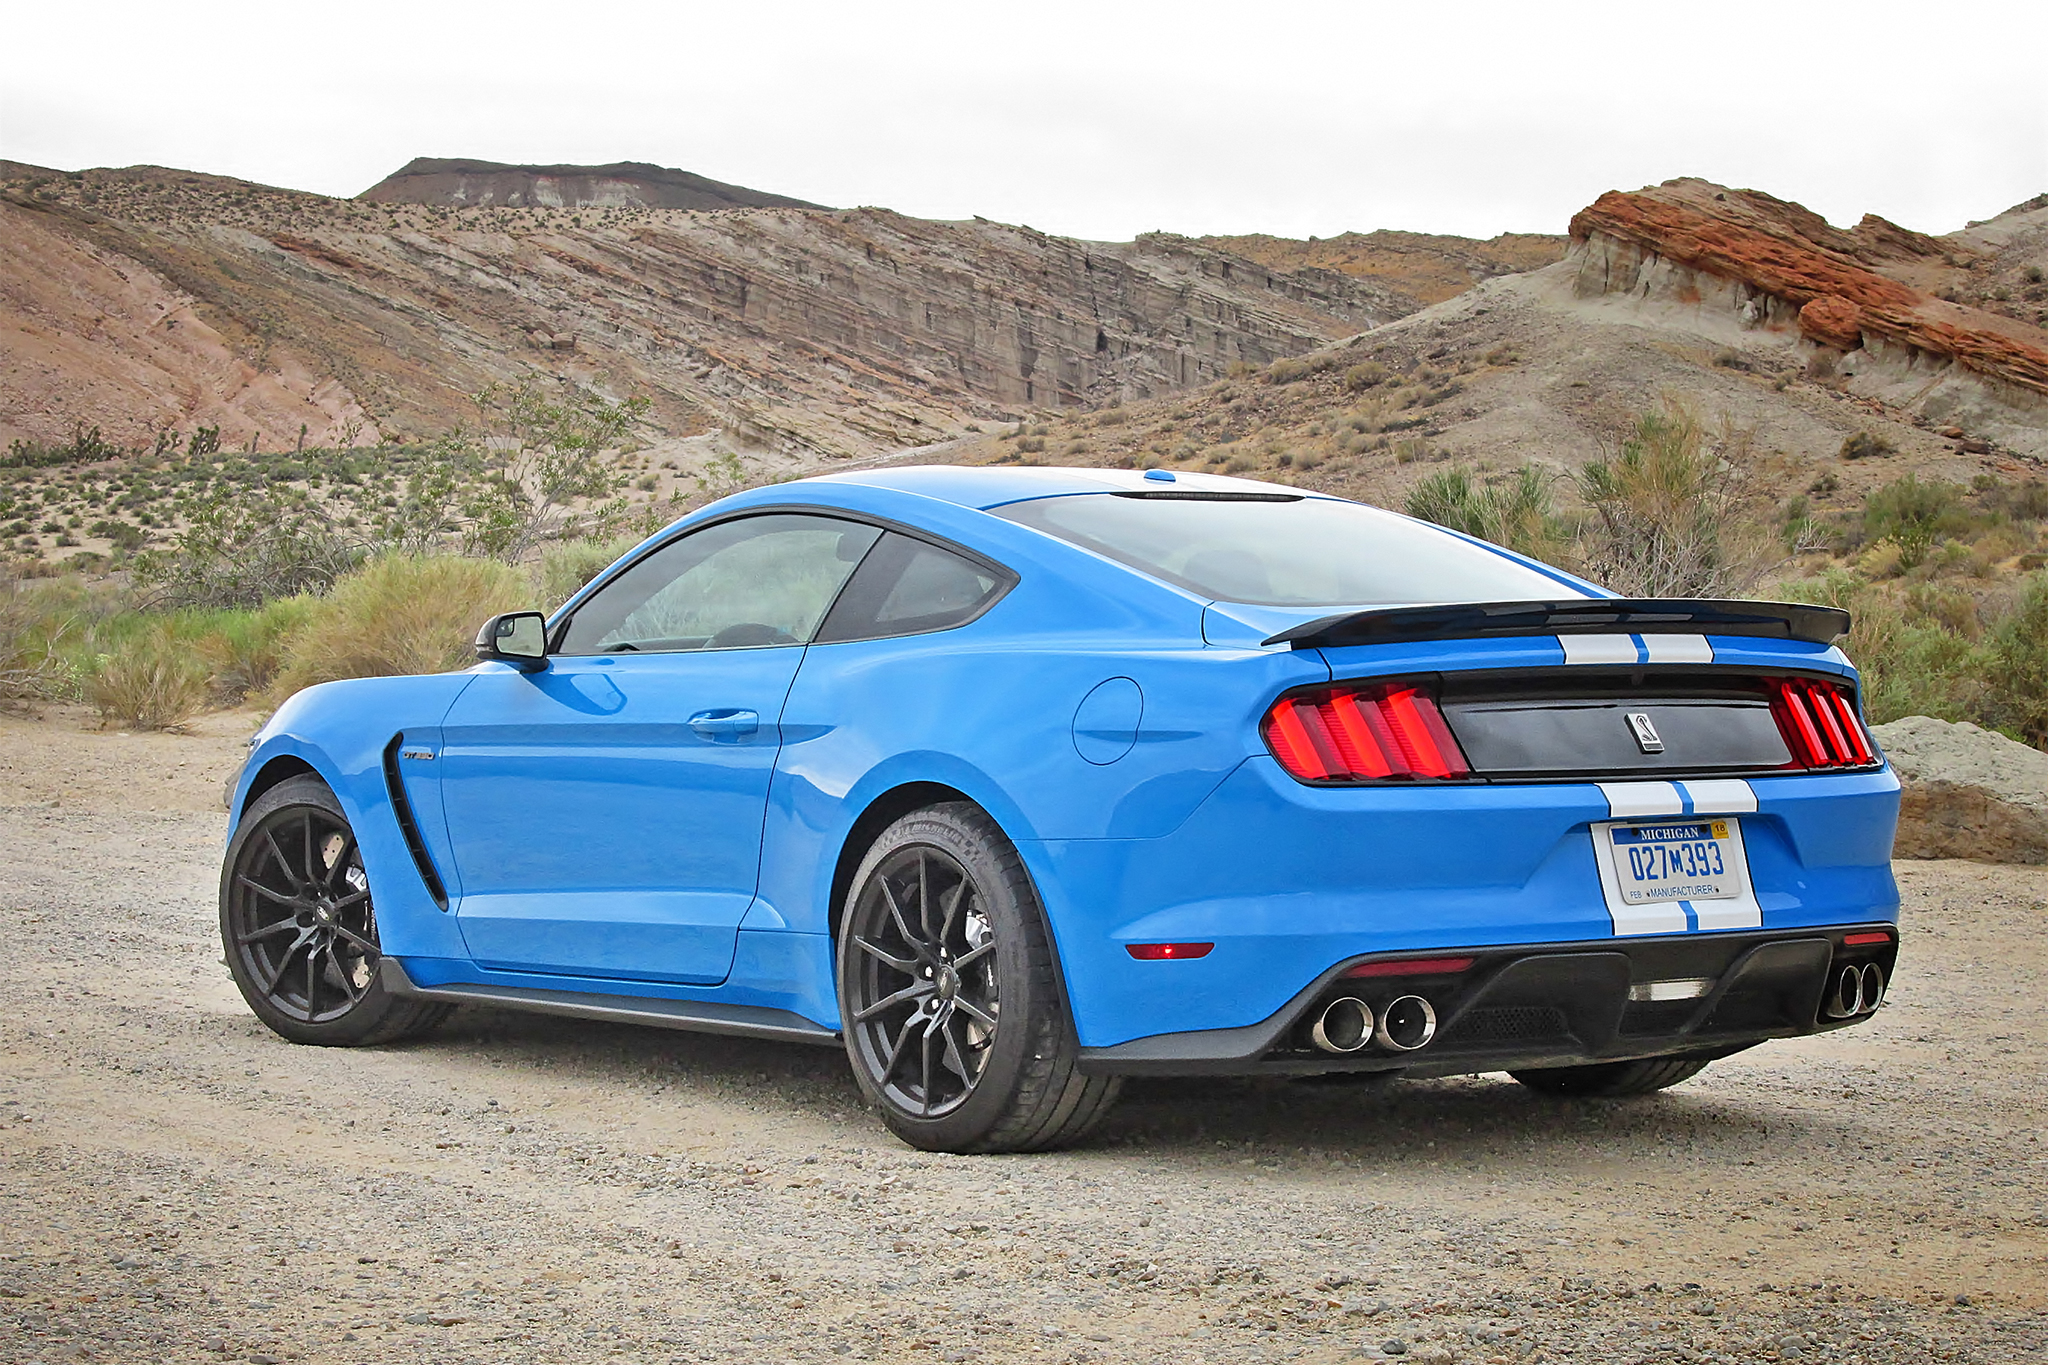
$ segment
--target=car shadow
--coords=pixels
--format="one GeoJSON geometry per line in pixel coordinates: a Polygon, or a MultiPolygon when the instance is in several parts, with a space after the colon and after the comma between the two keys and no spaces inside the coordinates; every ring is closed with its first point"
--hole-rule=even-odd
{"type": "MultiPolygon", "coordinates": [[[[1662,1147],[1740,1163],[1763,1142],[1822,1151],[1872,1140],[1872,1131],[1854,1109],[1776,1103],[1777,1081],[1756,1077],[1760,1096],[1690,1085],[1626,1100],[1560,1099],[1532,1093],[1502,1075],[1424,1080],[1306,1082],[1268,1078],[1133,1078],[1105,1123],[1075,1154],[1132,1153],[1285,1166],[1304,1161],[1355,1160],[1388,1171],[1467,1159],[1520,1158],[1564,1168],[1608,1161],[1620,1144],[1635,1152],[1662,1147]]],[[[848,1149],[895,1142],[868,1109],[838,1049],[466,1007],[418,1047],[470,1054],[546,1076],[572,1075],[613,1090],[643,1091],[651,1108],[673,1103],[674,1087],[747,1103],[761,1112],[814,1120],[848,1149]]]]}

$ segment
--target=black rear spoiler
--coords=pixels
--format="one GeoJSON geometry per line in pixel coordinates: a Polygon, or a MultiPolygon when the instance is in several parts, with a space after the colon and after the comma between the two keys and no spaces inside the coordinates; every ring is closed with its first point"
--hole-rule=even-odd
{"type": "Polygon", "coordinates": [[[1851,614],[1838,608],[1799,604],[1707,599],[1573,599],[1561,601],[1530,601],[1381,608],[1332,615],[1289,628],[1263,641],[1266,646],[1285,644],[1297,649],[1493,637],[1606,633],[1677,633],[1782,638],[1829,644],[1850,630],[1851,614]]]}

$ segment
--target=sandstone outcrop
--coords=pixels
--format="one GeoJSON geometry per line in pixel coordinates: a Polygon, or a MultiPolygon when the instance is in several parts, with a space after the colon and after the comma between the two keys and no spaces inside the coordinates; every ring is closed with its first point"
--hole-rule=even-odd
{"type": "Polygon", "coordinates": [[[2048,863],[2048,754],[1966,722],[1956,723],[1915,715],[1872,728],[1902,782],[1902,808],[1895,856],[1903,858],[1964,858],[2013,863],[2048,863]]]}
{"type": "Polygon", "coordinates": [[[1633,193],[1609,192],[1574,217],[1570,226],[1581,294],[1637,293],[1686,303],[1721,302],[1753,327],[1791,332],[1837,352],[1864,352],[1896,374],[1911,372],[1930,388],[1946,366],[1958,367],[2025,411],[2048,412],[2048,332],[2016,318],[1936,297],[1921,285],[1968,268],[1981,253],[1976,247],[1918,234],[1870,215],[1851,230],[1836,229],[1803,207],[1755,191],[1729,190],[1698,180],[1676,180],[1633,193]]]}
{"type": "Polygon", "coordinates": [[[642,207],[705,210],[744,208],[821,208],[825,206],[712,180],[686,171],[630,161],[600,166],[550,165],[510,165],[471,159],[417,158],[360,195],[367,202],[457,206],[490,206],[574,208],[642,207]]]}

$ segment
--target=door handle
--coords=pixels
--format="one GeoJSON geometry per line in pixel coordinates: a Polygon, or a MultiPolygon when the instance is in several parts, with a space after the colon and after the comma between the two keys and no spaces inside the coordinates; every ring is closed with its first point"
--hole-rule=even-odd
{"type": "Polygon", "coordinates": [[[701,712],[690,717],[687,723],[692,730],[704,737],[751,735],[759,729],[759,714],[751,709],[721,709],[701,712]]]}

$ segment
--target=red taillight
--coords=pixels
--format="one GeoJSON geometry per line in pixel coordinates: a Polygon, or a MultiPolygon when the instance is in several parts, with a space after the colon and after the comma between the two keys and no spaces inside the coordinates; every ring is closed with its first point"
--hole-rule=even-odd
{"type": "Polygon", "coordinates": [[[1369,686],[1340,686],[1293,694],[1278,701],[1267,714],[1262,728],[1270,751],[1290,774],[1303,781],[1359,781],[1389,778],[1450,778],[1466,776],[1471,769],[1430,694],[1413,684],[1398,683],[1369,686]]]}
{"type": "Polygon", "coordinates": [[[1377,977],[1454,974],[1463,972],[1472,966],[1475,959],[1471,957],[1397,960],[1366,963],[1349,968],[1342,974],[1344,978],[1373,978],[1377,977]]]}
{"type": "Polygon", "coordinates": [[[1212,951],[1214,944],[1206,942],[1193,943],[1166,943],[1126,944],[1128,955],[1137,960],[1169,960],[1202,958],[1212,951]]]}
{"type": "Polygon", "coordinates": [[[1847,690],[1832,683],[1808,678],[1781,678],[1771,680],[1771,709],[1797,767],[1816,769],[1867,766],[1875,761],[1875,753],[1847,690]]]}

